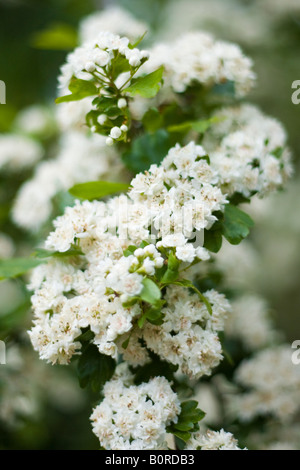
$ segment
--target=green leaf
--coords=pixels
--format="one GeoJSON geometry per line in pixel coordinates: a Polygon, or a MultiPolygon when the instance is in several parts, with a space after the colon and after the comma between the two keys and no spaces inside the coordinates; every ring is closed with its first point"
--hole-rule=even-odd
{"type": "Polygon", "coordinates": [[[157,108],[152,107],[145,113],[142,119],[143,124],[146,131],[151,133],[155,132],[163,126],[163,117],[161,113],[159,112],[157,108]]]}
{"type": "Polygon", "coordinates": [[[144,325],[147,320],[147,315],[145,314],[141,316],[138,320],[137,324],[140,329],[142,329],[144,325]]]}
{"type": "Polygon", "coordinates": [[[133,255],[137,248],[135,245],[130,245],[123,253],[125,257],[127,257],[131,255],[133,255]]]}
{"type": "Polygon", "coordinates": [[[193,423],[191,422],[188,422],[184,423],[180,423],[174,424],[174,428],[177,430],[185,432],[188,431],[193,428],[193,423]]]}
{"type": "Polygon", "coordinates": [[[187,132],[191,130],[193,130],[199,133],[204,133],[215,123],[220,121],[221,119],[217,117],[214,117],[207,120],[192,121],[188,121],[180,124],[174,125],[168,127],[167,130],[172,133],[175,132],[187,132]]]}
{"type": "Polygon", "coordinates": [[[79,359],[77,369],[79,381],[81,388],[85,388],[89,385],[93,392],[98,393],[106,382],[106,381],[110,380],[114,372],[116,366],[116,362],[109,356],[104,355],[100,353],[98,349],[95,345],[89,344],[83,351],[79,359]]]}
{"type": "Polygon", "coordinates": [[[22,322],[26,322],[26,319],[29,311],[32,304],[31,303],[30,298],[27,298],[14,309],[4,314],[0,312],[0,331],[2,336],[6,329],[11,333],[12,329],[16,327],[20,328],[22,322]]]}
{"type": "Polygon", "coordinates": [[[130,334],[127,339],[123,342],[121,346],[122,346],[122,348],[126,350],[129,344],[130,338],[131,338],[131,334],[130,334]]]}
{"type": "Polygon", "coordinates": [[[72,50],[77,46],[78,40],[77,30],[72,26],[67,24],[61,23],[52,23],[47,29],[40,31],[35,32],[30,38],[30,42],[31,46],[38,49],[53,50],[72,50]]]}
{"type": "Polygon", "coordinates": [[[182,441],[186,442],[190,439],[191,435],[189,432],[183,432],[179,430],[174,427],[170,427],[170,425],[167,429],[167,432],[171,433],[175,436],[182,440],[182,441]]]}
{"type": "Polygon", "coordinates": [[[161,292],[159,288],[155,283],[155,282],[148,278],[145,278],[142,283],[144,287],[140,295],[140,298],[144,301],[153,305],[157,304],[157,303],[161,298],[161,292]]]}
{"type": "Polygon", "coordinates": [[[56,257],[60,258],[63,257],[67,257],[83,255],[83,253],[80,249],[80,248],[75,245],[73,245],[69,250],[65,252],[51,251],[44,249],[36,249],[34,253],[33,254],[34,257],[38,259],[43,259],[52,257],[56,257]]]}
{"type": "Polygon", "coordinates": [[[122,55],[120,55],[115,59],[113,61],[113,65],[110,70],[113,75],[114,81],[121,73],[125,73],[130,71],[131,69],[131,67],[127,58],[122,55]]]}
{"type": "Polygon", "coordinates": [[[4,259],[0,260],[0,281],[11,278],[15,278],[24,274],[28,271],[36,267],[44,262],[44,261],[32,258],[27,258],[18,258],[4,259]]]}
{"type": "Polygon", "coordinates": [[[204,237],[204,247],[208,250],[214,253],[218,253],[220,250],[222,246],[222,231],[221,229],[217,230],[212,230],[214,229],[206,230],[205,228],[204,237]]]}
{"type": "Polygon", "coordinates": [[[164,69],[165,68],[161,67],[153,72],[145,76],[137,78],[132,80],[132,84],[127,88],[123,91],[129,93],[133,96],[137,95],[137,94],[145,98],[151,98],[155,97],[159,90],[162,80],[164,69]]]}
{"type": "Polygon", "coordinates": [[[123,183],[119,183],[103,181],[95,181],[93,182],[83,183],[75,185],[71,188],[70,187],[69,193],[75,197],[90,200],[97,199],[114,194],[120,192],[127,192],[128,188],[129,188],[129,184],[123,183]]]}
{"type": "Polygon", "coordinates": [[[235,87],[235,82],[231,80],[227,80],[225,83],[217,84],[213,86],[212,92],[218,95],[222,95],[226,97],[226,96],[231,98],[234,97],[236,92],[235,87]]]}
{"type": "Polygon", "coordinates": [[[143,40],[147,33],[147,31],[145,31],[141,37],[140,35],[140,38],[133,44],[129,44],[128,48],[129,47],[131,49],[137,48],[139,45],[143,40]]]}
{"type": "Polygon", "coordinates": [[[133,142],[130,150],[122,154],[122,159],[128,169],[129,169],[135,173],[138,173],[149,169],[152,164],[160,164],[170,148],[175,143],[170,139],[170,135],[165,130],[161,129],[153,133],[149,134],[149,133],[144,134],[136,138],[133,142]]]}
{"type": "Polygon", "coordinates": [[[198,404],[197,401],[192,400],[181,403],[181,412],[178,418],[178,422],[170,425],[166,430],[185,442],[191,437],[191,433],[199,429],[198,423],[205,417],[205,413],[201,409],[197,408],[198,404]]]}
{"type": "Polygon", "coordinates": [[[174,282],[178,278],[179,272],[179,267],[181,263],[176,257],[174,253],[171,251],[168,257],[168,265],[167,269],[162,278],[161,281],[164,284],[169,284],[174,282]]]}
{"type": "Polygon", "coordinates": [[[281,159],[282,156],[284,151],[283,147],[278,147],[270,153],[274,156],[276,157],[274,158],[281,159]]]}
{"type": "Polygon", "coordinates": [[[86,80],[78,79],[74,77],[70,80],[69,89],[72,93],[61,97],[58,97],[55,101],[57,104],[65,102],[76,101],[80,100],[86,97],[92,96],[98,94],[98,89],[94,83],[90,81],[86,80]]]}
{"type": "Polygon", "coordinates": [[[95,335],[89,328],[85,328],[86,331],[81,330],[84,331],[79,336],[75,338],[75,341],[79,341],[82,343],[89,343],[93,338],[94,340],[95,335]]]}
{"type": "Polygon", "coordinates": [[[244,212],[234,205],[229,204],[225,206],[223,226],[222,232],[225,237],[231,244],[235,245],[239,244],[242,240],[248,236],[250,231],[250,228],[254,226],[254,223],[250,216],[244,212]]]}

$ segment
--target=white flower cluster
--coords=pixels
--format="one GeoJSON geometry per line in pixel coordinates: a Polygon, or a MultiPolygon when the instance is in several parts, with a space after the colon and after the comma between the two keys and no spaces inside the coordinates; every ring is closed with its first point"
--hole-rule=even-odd
{"type": "Polygon", "coordinates": [[[67,132],[71,130],[81,131],[81,132],[86,130],[86,116],[91,109],[94,109],[92,104],[93,98],[87,97],[83,99],[78,101],[64,102],[56,105],[55,116],[57,123],[58,127],[62,133],[67,132]]]}
{"type": "Polygon", "coordinates": [[[9,172],[14,172],[26,169],[31,167],[43,157],[43,150],[40,144],[34,140],[28,137],[16,134],[0,134],[0,168],[9,172]]]}
{"type": "Polygon", "coordinates": [[[149,55],[147,51],[142,51],[136,48],[133,49],[129,48],[129,39],[125,37],[121,37],[108,32],[101,32],[90,41],[75,49],[72,53],[67,56],[67,62],[61,68],[61,74],[59,77],[59,86],[64,94],[67,90],[71,79],[74,75],[77,79],[89,80],[93,78],[92,74],[96,71],[103,74],[103,69],[109,67],[116,54],[124,56],[131,67],[139,67],[145,59],[148,59],[149,55]]]}
{"type": "Polygon", "coordinates": [[[218,172],[224,192],[230,195],[234,193],[240,193],[247,197],[255,193],[262,195],[279,188],[286,182],[292,172],[290,153],[287,147],[287,136],[282,126],[276,119],[265,116],[259,109],[252,105],[244,104],[238,107],[225,108],[214,115],[220,122],[216,124],[207,132],[203,143],[209,152],[212,167],[218,172]]]}
{"type": "Polygon", "coordinates": [[[176,93],[183,93],[190,85],[199,84],[210,87],[216,84],[222,84],[228,82],[234,82],[236,95],[243,96],[249,92],[253,86],[255,79],[255,75],[252,69],[252,61],[243,54],[241,50],[237,45],[221,41],[216,41],[211,34],[200,32],[190,32],[183,35],[176,40],[171,44],[157,44],[150,52],[150,58],[143,68],[145,70],[152,71],[163,65],[165,69],[165,73],[166,85],[170,85],[176,93]]]}
{"type": "MultiPolygon", "coordinates": [[[[86,201],[67,208],[64,215],[56,219],[54,223],[56,230],[50,234],[46,242],[46,248],[66,253],[76,242],[84,255],[81,264],[72,266],[68,261],[53,261],[34,270],[30,288],[35,291],[32,301],[35,314],[35,326],[31,332],[31,338],[35,348],[40,351],[41,357],[49,361],[66,363],[81,345],[75,340],[82,328],[89,327],[95,335],[94,342],[102,353],[115,357],[117,353],[116,342],[119,336],[132,330],[133,320],[141,315],[141,306],[137,303],[129,307],[122,305],[142,292],[144,276],[152,276],[164,263],[163,254],[167,248],[173,250],[179,259],[190,263],[195,259],[208,259],[207,251],[188,242],[188,237],[193,229],[199,230],[212,225],[215,220],[213,212],[222,208],[226,201],[220,190],[211,184],[216,178],[206,161],[201,159],[204,150],[192,143],[185,147],[172,148],[160,167],[152,166],[150,172],[138,175],[133,181],[129,196],[124,195],[110,199],[107,203],[86,201]],[[129,257],[123,254],[129,245],[139,246],[143,240],[155,241],[144,248],[138,248],[129,257]],[[183,219],[181,213],[183,206],[190,217],[183,219]],[[154,226],[154,235],[150,230],[154,226]]],[[[222,316],[226,307],[224,299],[211,293],[211,302],[216,305],[216,312],[212,319],[206,319],[208,324],[212,321],[211,329],[218,332],[218,315],[222,316]]],[[[219,351],[219,344],[214,334],[204,333],[198,328],[207,343],[206,348],[214,345],[214,351],[219,351]]],[[[190,339],[184,337],[188,344],[190,339]]]]}
{"type": "Polygon", "coordinates": [[[236,381],[249,391],[230,397],[228,402],[233,414],[243,421],[249,421],[258,416],[266,416],[271,415],[278,418],[283,422],[288,421],[293,417],[300,407],[299,393],[300,389],[300,370],[298,366],[293,364],[291,358],[291,349],[289,345],[280,345],[280,346],[269,348],[257,353],[254,357],[241,363],[236,373],[236,381]]]}
{"type": "MultiPolygon", "coordinates": [[[[184,32],[188,31],[201,30],[208,31],[228,40],[249,45],[260,45],[270,38],[272,22],[274,18],[270,11],[266,15],[262,7],[265,2],[260,0],[245,4],[241,4],[239,0],[207,0],[176,0],[178,1],[168,3],[165,14],[165,20],[162,24],[158,33],[160,37],[172,40],[178,37],[178,24],[180,24],[180,31],[184,32]]],[[[270,0],[271,5],[281,0],[270,0]]]]}
{"type": "Polygon", "coordinates": [[[152,165],[148,171],[139,174],[132,180],[129,195],[135,204],[144,204],[151,213],[151,222],[157,234],[157,238],[161,238],[160,247],[175,247],[177,258],[191,263],[198,256],[202,259],[208,259],[207,253],[201,247],[198,251],[191,245],[186,245],[189,238],[197,231],[210,228],[217,219],[212,213],[223,209],[226,199],[217,186],[218,177],[204,158],[206,153],[202,146],[197,146],[192,142],[184,147],[176,146],[170,150],[167,156],[162,162],[160,166],[152,165]]]}
{"type": "Polygon", "coordinates": [[[18,113],[16,118],[12,126],[19,132],[23,133],[39,138],[46,138],[52,135],[55,131],[56,126],[53,114],[53,110],[49,107],[44,106],[40,105],[33,105],[23,109],[18,113]]]}
{"type": "Polygon", "coordinates": [[[230,309],[230,305],[223,295],[213,291],[203,293],[212,307],[212,316],[208,311],[206,305],[199,298],[197,294],[190,294],[186,288],[172,286],[168,288],[165,298],[167,302],[166,306],[162,311],[164,315],[164,322],[160,327],[147,323],[142,333],[146,346],[165,360],[179,367],[179,372],[187,375],[191,378],[199,378],[204,375],[210,375],[214,367],[218,366],[223,357],[221,345],[217,333],[223,330],[225,320],[230,309]]]}
{"type": "Polygon", "coordinates": [[[95,408],[91,417],[94,432],[99,439],[102,446],[107,450],[167,450],[166,435],[166,427],[173,422],[177,422],[180,411],[180,403],[178,397],[172,390],[170,383],[163,377],[156,377],[147,382],[136,386],[133,381],[134,377],[123,363],[117,368],[115,376],[105,384],[103,392],[104,400],[95,408]]]}
{"type": "Polygon", "coordinates": [[[109,31],[114,34],[117,34],[121,36],[125,36],[133,40],[142,36],[148,29],[148,25],[141,21],[136,19],[132,14],[119,6],[111,6],[102,11],[96,12],[86,17],[80,22],[79,29],[80,44],[93,40],[100,32],[109,31]]]}
{"type": "Polygon", "coordinates": [[[220,431],[207,430],[205,434],[200,432],[194,433],[188,441],[186,445],[186,450],[228,450],[243,450],[238,447],[238,443],[232,434],[221,429],[220,431]]]}
{"type": "Polygon", "coordinates": [[[16,224],[28,230],[37,230],[50,218],[53,208],[53,199],[59,192],[67,190],[75,184],[89,181],[97,179],[103,179],[114,180],[120,173],[123,168],[116,154],[113,150],[107,148],[104,137],[97,134],[93,134],[89,136],[81,132],[73,131],[65,133],[61,139],[59,152],[56,158],[42,162],[37,167],[34,175],[32,179],[27,181],[21,186],[13,207],[12,214],[13,219],[16,224]]]}
{"type": "Polygon", "coordinates": [[[232,308],[232,312],[225,326],[225,331],[229,338],[230,337],[240,339],[246,348],[251,351],[265,347],[275,342],[278,338],[278,334],[274,327],[272,320],[271,320],[268,306],[265,300],[257,296],[249,294],[245,294],[231,301],[232,308]]]}

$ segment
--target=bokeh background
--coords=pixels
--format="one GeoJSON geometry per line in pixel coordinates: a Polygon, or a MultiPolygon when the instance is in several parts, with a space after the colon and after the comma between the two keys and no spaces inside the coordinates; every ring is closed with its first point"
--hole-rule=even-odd
{"type": "MultiPolygon", "coordinates": [[[[291,102],[293,80],[300,80],[299,52],[300,48],[300,0],[123,0],[106,2],[87,0],[0,0],[0,78],[7,84],[6,105],[0,105],[0,134],[10,132],[20,110],[38,103],[52,106],[55,100],[58,70],[69,50],[58,44],[53,48],[41,44],[42,34],[56,27],[67,29],[69,36],[76,38],[78,24],[83,17],[110,5],[120,5],[151,26],[145,42],[155,39],[170,40],[186,30],[201,29],[212,32],[217,38],[237,42],[253,60],[258,78],[256,87],[249,97],[250,101],[259,105],[264,112],[277,118],[285,125],[294,157],[295,173],[293,179],[285,191],[272,197],[266,202],[258,200],[249,208],[257,224],[250,237],[249,275],[246,279],[247,288],[267,299],[277,324],[283,331],[288,343],[300,338],[300,139],[299,135],[300,107],[291,102]]],[[[90,449],[98,447],[97,439],[92,435],[88,419],[94,396],[79,389],[73,368],[51,367],[40,362],[29,346],[26,329],[30,323],[29,296],[21,280],[17,280],[0,284],[0,338],[9,342],[7,366],[0,366],[0,448],[67,449],[90,449]]],[[[30,172],[21,172],[8,179],[6,175],[0,175],[0,231],[17,241],[21,254],[32,241],[26,233],[14,226],[10,219],[10,205],[19,186],[30,176],[30,172]]]]}

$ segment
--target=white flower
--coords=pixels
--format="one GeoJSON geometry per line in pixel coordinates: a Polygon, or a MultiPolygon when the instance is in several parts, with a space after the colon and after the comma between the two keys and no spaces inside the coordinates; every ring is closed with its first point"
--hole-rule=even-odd
{"type": "Polygon", "coordinates": [[[192,244],[185,244],[187,245],[177,247],[176,250],[176,257],[180,260],[186,262],[192,263],[194,261],[195,255],[195,249],[192,244]]]}
{"type": "Polygon", "coordinates": [[[187,441],[186,448],[188,450],[197,450],[198,448],[202,450],[241,450],[238,446],[238,442],[231,433],[226,432],[222,429],[219,431],[215,431],[207,430],[205,434],[199,432],[192,434],[192,437],[187,441]]]}
{"type": "Polygon", "coordinates": [[[95,408],[91,417],[94,432],[99,439],[102,446],[107,450],[128,450],[139,449],[146,450],[167,449],[166,438],[166,427],[172,422],[176,422],[180,413],[180,403],[177,396],[172,390],[167,380],[163,377],[152,378],[148,383],[143,383],[137,386],[133,385],[133,378],[128,369],[123,367],[126,364],[121,364],[116,370],[116,374],[104,387],[104,400],[95,408]]]}
{"type": "Polygon", "coordinates": [[[106,141],[106,145],[109,147],[111,147],[114,143],[114,142],[113,138],[109,137],[107,137],[105,143],[106,141]]]}
{"type": "Polygon", "coordinates": [[[24,169],[29,168],[42,158],[43,154],[43,149],[36,141],[28,137],[16,134],[0,134],[0,168],[10,172],[15,172],[24,169]]]}
{"type": "Polygon", "coordinates": [[[127,107],[127,102],[125,98],[120,98],[118,101],[118,106],[121,110],[122,109],[127,107]]]}
{"type": "Polygon", "coordinates": [[[272,415],[278,418],[282,422],[289,422],[299,410],[300,406],[299,396],[300,384],[300,374],[299,367],[292,362],[290,345],[282,345],[268,348],[259,352],[252,358],[241,363],[236,372],[235,378],[238,384],[242,385],[247,391],[233,397],[227,396],[227,403],[230,411],[233,416],[238,416],[240,420],[247,422],[258,416],[267,416],[272,415]]]}
{"type": "Polygon", "coordinates": [[[143,35],[148,30],[148,26],[135,18],[126,10],[118,6],[111,6],[101,11],[93,13],[82,20],[79,26],[79,34],[81,42],[82,43],[93,40],[101,31],[109,31],[115,34],[119,34],[121,36],[126,36],[133,40],[137,39],[143,35]]]}
{"type": "Polygon", "coordinates": [[[290,154],[287,148],[287,137],[282,125],[274,119],[266,116],[254,106],[246,104],[233,108],[226,108],[216,113],[215,117],[221,121],[207,132],[203,143],[208,149],[212,166],[219,175],[221,184],[225,192],[231,195],[236,192],[248,197],[256,193],[263,195],[281,187],[285,183],[292,173],[290,154]]]}
{"type": "Polygon", "coordinates": [[[244,55],[238,46],[234,44],[217,41],[209,34],[201,32],[188,32],[178,38],[171,44],[157,44],[150,52],[150,58],[144,67],[148,71],[153,71],[163,64],[165,71],[165,75],[166,85],[168,85],[177,93],[182,93],[191,85],[196,82],[208,87],[218,84],[222,84],[231,81],[235,83],[235,92],[238,96],[242,96],[248,93],[254,85],[255,75],[252,69],[252,61],[244,55]]]}
{"type": "Polygon", "coordinates": [[[110,137],[113,139],[117,139],[121,136],[122,132],[120,128],[115,126],[115,127],[112,128],[110,132],[110,137]]]}
{"type": "Polygon", "coordinates": [[[98,116],[97,121],[100,125],[103,125],[107,120],[107,115],[103,114],[102,114],[98,116]]]}

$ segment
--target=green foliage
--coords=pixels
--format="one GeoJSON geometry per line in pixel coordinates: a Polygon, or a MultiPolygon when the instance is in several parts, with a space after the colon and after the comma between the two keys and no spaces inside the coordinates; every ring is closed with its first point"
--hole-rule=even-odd
{"type": "Polygon", "coordinates": [[[225,237],[231,244],[235,245],[239,244],[242,240],[248,236],[250,231],[250,228],[254,226],[254,223],[250,216],[244,212],[234,205],[229,204],[225,206],[223,228],[222,232],[225,237]]]}
{"type": "Polygon", "coordinates": [[[142,42],[145,37],[147,33],[147,31],[145,31],[142,36],[138,39],[137,40],[135,43],[131,44],[128,45],[130,46],[127,46],[131,49],[134,49],[138,47],[141,42],[142,42]]]}
{"type": "MultiPolygon", "coordinates": [[[[237,245],[250,234],[250,229],[254,226],[254,222],[249,215],[237,207],[233,204],[227,204],[225,207],[224,214],[220,213],[217,214],[218,220],[209,230],[205,230],[204,237],[204,247],[215,254],[221,249],[222,243],[222,235],[232,244],[237,245]]],[[[247,202],[246,198],[241,198],[238,194],[237,197],[236,202],[247,202]]]]}
{"type": "Polygon", "coordinates": [[[190,121],[184,122],[180,124],[169,126],[167,130],[172,133],[175,132],[183,132],[185,133],[191,130],[192,130],[199,133],[204,133],[215,123],[220,121],[220,119],[216,117],[214,117],[206,120],[190,121]]]}
{"type": "Polygon", "coordinates": [[[164,69],[165,68],[161,67],[153,72],[145,76],[137,78],[132,80],[131,85],[123,90],[123,91],[128,93],[133,96],[137,95],[137,94],[145,98],[154,98],[159,91],[161,86],[164,69]]]}
{"type": "Polygon", "coordinates": [[[205,229],[204,234],[204,247],[208,250],[214,253],[218,253],[222,246],[222,240],[223,242],[222,233],[222,226],[218,220],[209,230],[205,229]]]}
{"type": "Polygon", "coordinates": [[[99,393],[106,381],[110,380],[114,372],[116,364],[114,360],[109,356],[101,354],[96,346],[88,343],[83,349],[82,354],[79,359],[77,369],[79,381],[81,388],[85,388],[89,386],[94,393],[99,393]]]}
{"type": "Polygon", "coordinates": [[[172,283],[177,280],[177,279],[179,275],[179,271],[180,261],[176,258],[175,254],[171,251],[169,254],[168,259],[168,263],[167,268],[164,273],[161,279],[162,284],[168,284],[172,283]]]}
{"type": "Polygon", "coordinates": [[[157,108],[152,107],[147,110],[142,119],[143,124],[146,131],[150,133],[154,133],[155,132],[163,126],[163,117],[162,115],[157,108]]]}
{"type": "Polygon", "coordinates": [[[146,321],[148,321],[153,324],[156,325],[161,325],[163,322],[163,317],[162,308],[165,302],[161,301],[156,303],[156,305],[151,307],[146,310],[144,314],[140,317],[137,323],[139,328],[143,328],[144,325],[146,321]]]}
{"type": "Polygon", "coordinates": [[[155,282],[148,278],[145,278],[142,283],[144,287],[140,295],[140,298],[144,301],[150,304],[156,306],[159,301],[161,298],[161,292],[159,288],[156,284],[155,282]]]}
{"type": "Polygon", "coordinates": [[[39,49],[52,50],[70,50],[76,47],[78,42],[77,30],[73,27],[67,24],[63,23],[53,23],[48,26],[45,30],[35,32],[31,37],[30,44],[31,42],[32,47],[39,49]]]}
{"type": "Polygon", "coordinates": [[[199,402],[192,400],[181,403],[181,412],[178,418],[178,422],[176,424],[174,423],[167,428],[167,432],[171,433],[186,443],[190,439],[191,433],[195,432],[200,429],[198,423],[205,417],[205,413],[201,409],[197,408],[199,402]]]}
{"type": "Polygon", "coordinates": [[[72,246],[68,251],[64,252],[52,251],[44,249],[36,249],[34,253],[33,254],[34,257],[38,259],[43,259],[53,257],[62,258],[76,256],[83,255],[83,254],[79,247],[75,245],[72,245],[72,246]]]}
{"type": "Polygon", "coordinates": [[[278,159],[282,159],[281,158],[283,154],[284,150],[282,147],[278,147],[273,151],[271,152],[274,157],[278,159]]]}
{"type": "Polygon", "coordinates": [[[20,327],[26,316],[30,310],[31,304],[30,298],[27,298],[15,308],[4,314],[0,313],[0,338],[4,336],[1,336],[7,332],[11,332],[13,328],[20,327]]]}
{"type": "Polygon", "coordinates": [[[20,276],[26,273],[26,272],[43,263],[43,261],[38,259],[30,258],[23,257],[23,258],[19,257],[19,258],[4,259],[0,260],[0,281],[11,278],[15,278],[20,276]]]}
{"type": "Polygon", "coordinates": [[[168,152],[173,143],[168,132],[162,129],[161,129],[151,134],[147,133],[143,134],[133,140],[131,147],[131,149],[123,153],[122,159],[127,168],[136,173],[138,173],[147,170],[153,164],[160,164],[161,162],[168,152]]]}
{"type": "Polygon", "coordinates": [[[68,87],[71,92],[72,93],[61,97],[58,97],[55,101],[57,104],[65,102],[76,101],[80,100],[84,98],[98,94],[98,89],[95,84],[91,81],[84,80],[73,77],[70,82],[69,87],[68,87]]]}
{"type": "Polygon", "coordinates": [[[92,200],[101,198],[120,192],[127,192],[128,188],[129,188],[129,184],[103,181],[96,181],[92,182],[84,183],[74,185],[69,191],[71,195],[83,199],[92,200]]]}
{"type": "Polygon", "coordinates": [[[24,257],[5,259],[0,260],[0,281],[11,278],[15,278],[20,276],[24,274],[30,270],[46,262],[47,258],[54,257],[59,258],[63,258],[75,256],[83,255],[79,247],[73,245],[69,250],[65,252],[51,251],[43,249],[37,248],[30,257],[24,257]]]}

